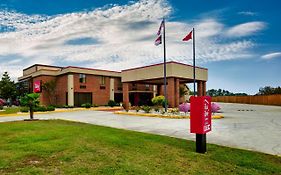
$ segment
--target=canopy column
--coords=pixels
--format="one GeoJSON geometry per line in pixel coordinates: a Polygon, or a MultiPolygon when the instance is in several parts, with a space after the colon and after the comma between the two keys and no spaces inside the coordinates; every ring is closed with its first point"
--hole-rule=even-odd
{"type": "Polygon", "coordinates": [[[125,83],[125,82],[121,85],[123,86],[122,90],[123,88],[123,105],[125,109],[125,110],[129,110],[129,83],[125,83]]]}

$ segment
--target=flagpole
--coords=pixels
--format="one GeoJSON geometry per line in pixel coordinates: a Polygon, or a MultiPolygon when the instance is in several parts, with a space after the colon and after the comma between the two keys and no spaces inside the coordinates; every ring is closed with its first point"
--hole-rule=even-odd
{"type": "Polygon", "coordinates": [[[164,89],[165,103],[164,101],[165,105],[165,112],[167,112],[167,89],[166,84],[167,84],[166,80],[167,82],[166,77],[166,49],[165,34],[165,18],[163,18],[163,39],[164,45],[163,43],[164,51],[164,89]]]}
{"type": "MultiPolygon", "coordinates": [[[[196,152],[201,153],[205,153],[207,149],[206,146],[206,134],[197,134],[196,132],[196,152]]],[[[194,91],[194,98],[196,95],[196,91],[195,87],[196,83],[196,73],[195,56],[195,30],[194,27],[192,31],[193,37],[193,75],[194,91]]],[[[198,93],[197,91],[197,95],[198,97],[198,93]]]]}
{"type": "Polygon", "coordinates": [[[195,32],[194,27],[192,31],[193,37],[192,36],[193,40],[193,80],[194,92],[194,96],[196,96],[196,87],[195,89],[196,83],[196,79],[195,75],[196,77],[195,68],[196,70],[195,63],[195,32]]]}

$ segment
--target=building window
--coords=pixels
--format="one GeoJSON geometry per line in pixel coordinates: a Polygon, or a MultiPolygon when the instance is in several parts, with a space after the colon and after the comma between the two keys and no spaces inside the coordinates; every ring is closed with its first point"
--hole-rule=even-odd
{"type": "Polygon", "coordinates": [[[105,84],[105,76],[101,76],[101,81],[100,85],[104,86],[105,84]]]}
{"type": "Polygon", "coordinates": [[[132,85],[132,90],[137,90],[137,86],[134,82],[132,85]]]}
{"type": "Polygon", "coordinates": [[[105,88],[105,76],[100,76],[100,89],[104,90],[105,88]]]}
{"type": "Polygon", "coordinates": [[[118,81],[117,90],[122,91],[122,85],[121,81],[118,81]]]}
{"type": "Polygon", "coordinates": [[[149,90],[150,86],[151,85],[147,84],[145,86],[145,90],[149,90]]]}
{"type": "Polygon", "coordinates": [[[80,89],[86,89],[86,86],[84,85],[80,85],[80,89]]]}
{"type": "Polygon", "coordinates": [[[86,75],[84,74],[80,74],[79,77],[79,82],[82,83],[86,83],[86,75]]]}

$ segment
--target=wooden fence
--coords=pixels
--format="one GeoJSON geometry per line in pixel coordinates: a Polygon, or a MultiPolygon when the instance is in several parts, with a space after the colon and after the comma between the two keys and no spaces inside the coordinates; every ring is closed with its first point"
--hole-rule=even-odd
{"type": "Polygon", "coordinates": [[[277,95],[271,95],[253,96],[224,96],[212,97],[212,101],[215,102],[235,103],[253,104],[270,105],[274,105],[281,106],[281,93],[279,96],[279,94],[277,95]]]}

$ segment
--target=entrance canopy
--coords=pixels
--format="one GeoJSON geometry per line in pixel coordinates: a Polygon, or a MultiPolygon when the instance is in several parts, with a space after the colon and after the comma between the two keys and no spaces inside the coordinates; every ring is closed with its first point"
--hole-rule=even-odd
{"type": "MultiPolygon", "coordinates": [[[[121,74],[122,80],[121,78],[122,83],[126,82],[130,82],[134,83],[134,82],[146,84],[150,84],[159,85],[164,84],[164,76],[163,78],[164,66],[162,62],[161,64],[157,64],[141,67],[131,69],[123,70],[122,70],[121,74]]],[[[172,61],[166,63],[166,71],[167,78],[178,78],[181,84],[182,83],[189,83],[193,82],[193,67],[190,65],[185,64],[172,61]]],[[[199,67],[196,67],[196,81],[207,81],[208,77],[208,69],[199,67]]]]}
{"type": "MultiPolygon", "coordinates": [[[[162,62],[161,64],[157,64],[125,70],[122,70],[121,75],[121,79],[123,86],[123,103],[126,109],[128,109],[129,99],[129,95],[130,91],[129,88],[130,84],[140,84],[153,85],[154,92],[154,96],[157,95],[164,95],[164,66],[162,62]]],[[[193,82],[193,66],[172,61],[166,63],[167,92],[167,96],[168,102],[170,107],[178,107],[180,100],[180,86],[184,85],[184,84],[193,82]]],[[[199,67],[196,67],[195,72],[196,72],[197,94],[199,96],[206,94],[206,82],[208,78],[208,69],[199,67]]]]}

